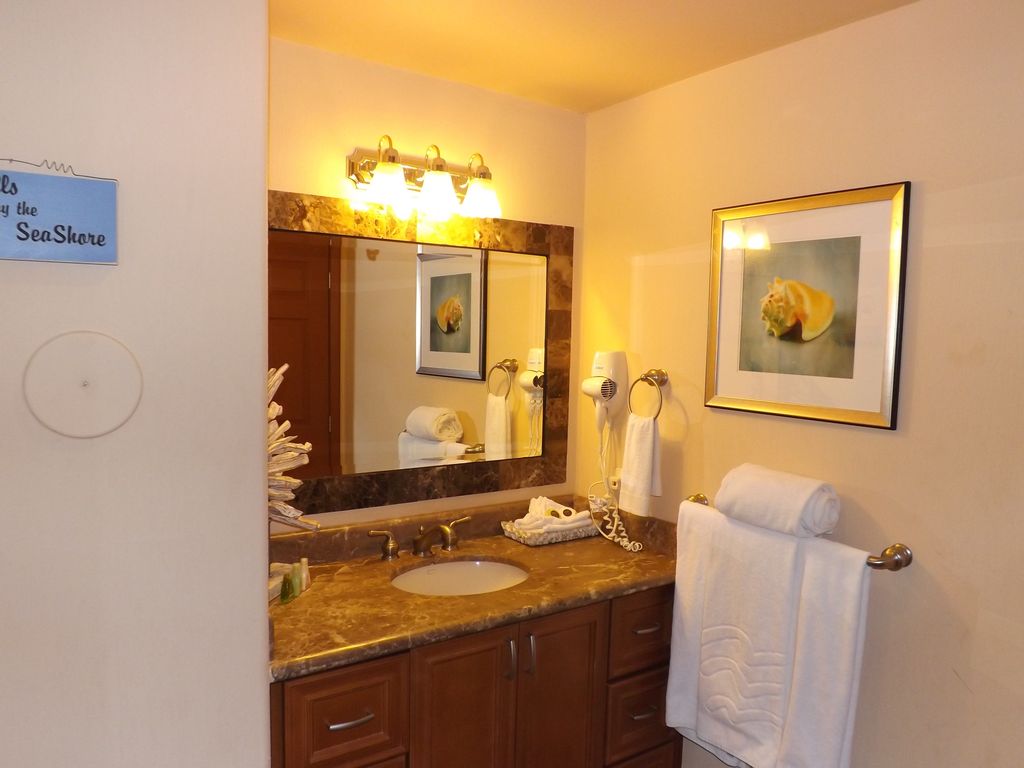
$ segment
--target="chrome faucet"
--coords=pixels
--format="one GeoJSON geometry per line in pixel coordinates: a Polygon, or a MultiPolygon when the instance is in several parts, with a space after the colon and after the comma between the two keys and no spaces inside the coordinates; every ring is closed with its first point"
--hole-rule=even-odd
{"type": "Polygon", "coordinates": [[[412,546],[412,554],[421,557],[431,556],[433,543],[440,543],[443,551],[451,551],[458,548],[458,535],[454,529],[456,525],[469,522],[471,518],[467,516],[454,520],[447,524],[439,524],[428,529],[420,525],[419,535],[414,538],[412,546]]]}

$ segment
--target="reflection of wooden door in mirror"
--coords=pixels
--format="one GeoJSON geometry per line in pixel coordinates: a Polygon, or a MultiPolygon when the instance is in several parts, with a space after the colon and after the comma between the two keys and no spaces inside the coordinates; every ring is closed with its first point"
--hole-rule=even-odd
{"type": "Polygon", "coordinates": [[[290,433],[300,442],[310,442],[313,447],[308,465],[288,473],[298,478],[320,477],[340,471],[331,438],[332,405],[339,398],[330,396],[337,388],[336,366],[329,332],[332,309],[330,282],[331,262],[339,259],[340,239],[322,235],[276,231],[270,231],[269,237],[268,280],[269,310],[269,366],[276,368],[288,362],[289,368],[275,399],[284,409],[283,417],[292,423],[290,433]]]}

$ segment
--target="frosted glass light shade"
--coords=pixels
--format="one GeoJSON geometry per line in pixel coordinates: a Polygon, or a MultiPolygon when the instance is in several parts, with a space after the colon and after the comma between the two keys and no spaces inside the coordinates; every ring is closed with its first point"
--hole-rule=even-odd
{"type": "Polygon", "coordinates": [[[423,218],[438,221],[446,220],[458,210],[458,202],[451,175],[447,171],[427,170],[425,174],[416,207],[423,218]]]}
{"type": "Polygon", "coordinates": [[[368,202],[391,207],[396,215],[402,218],[407,218],[411,212],[411,200],[405,181],[404,171],[401,165],[397,163],[384,161],[377,164],[373,171],[370,182],[364,194],[364,199],[368,202]]]}
{"type": "Polygon", "coordinates": [[[501,206],[491,180],[486,178],[474,178],[469,181],[468,187],[462,205],[462,215],[469,217],[486,218],[500,218],[502,214],[501,206]]]}

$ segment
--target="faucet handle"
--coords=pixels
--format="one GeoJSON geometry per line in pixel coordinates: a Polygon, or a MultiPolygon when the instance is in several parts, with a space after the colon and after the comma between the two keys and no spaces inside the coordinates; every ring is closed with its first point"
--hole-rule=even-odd
{"type": "Polygon", "coordinates": [[[377,530],[370,530],[367,535],[374,536],[384,536],[386,538],[381,547],[382,555],[382,560],[388,561],[399,558],[399,547],[393,533],[389,531],[377,530]]]}
{"type": "Polygon", "coordinates": [[[441,527],[444,538],[442,549],[446,551],[451,551],[458,548],[458,536],[455,530],[455,526],[469,522],[472,518],[469,516],[465,516],[454,520],[447,524],[447,533],[445,536],[445,527],[441,527]]]}

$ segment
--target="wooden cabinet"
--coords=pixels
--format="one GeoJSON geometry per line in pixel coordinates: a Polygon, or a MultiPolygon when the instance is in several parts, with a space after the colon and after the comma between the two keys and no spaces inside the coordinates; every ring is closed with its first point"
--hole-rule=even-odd
{"type": "Polygon", "coordinates": [[[593,768],[601,765],[603,739],[600,726],[604,712],[608,614],[608,603],[600,603],[526,622],[414,649],[411,653],[413,687],[411,768],[451,768],[456,765],[477,768],[593,768]]]}
{"type": "Polygon", "coordinates": [[[288,768],[357,768],[375,765],[404,765],[409,730],[408,655],[402,654],[286,682],[283,686],[284,737],[283,742],[284,765],[288,768]]]}
{"type": "Polygon", "coordinates": [[[478,633],[414,649],[410,654],[413,684],[412,703],[411,768],[459,766],[511,766],[514,753],[514,730],[517,654],[517,627],[513,626],[478,633]]]}
{"type": "Polygon", "coordinates": [[[608,699],[605,732],[605,764],[617,768],[634,768],[679,765],[681,761],[681,736],[665,724],[665,705],[669,654],[670,648],[673,586],[667,586],[613,599],[611,611],[608,699]]]}
{"type": "Polygon", "coordinates": [[[405,653],[273,685],[272,690],[272,765],[278,768],[598,768],[675,768],[681,763],[681,737],[663,722],[671,621],[672,585],[419,647],[405,653]]]}
{"type": "Polygon", "coordinates": [[[517,698],[516,768],[588,768],[601,765],[603,736],[601,724],[605,706],[608,647],[608,604],[604,602],[522,623],[520,627],[520,652],[517,698]]]}

